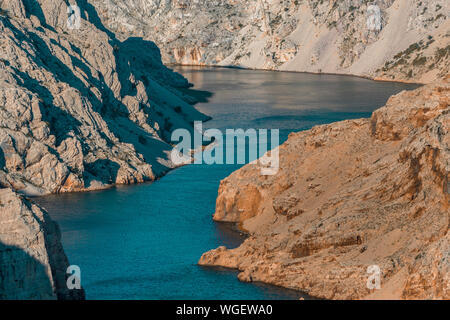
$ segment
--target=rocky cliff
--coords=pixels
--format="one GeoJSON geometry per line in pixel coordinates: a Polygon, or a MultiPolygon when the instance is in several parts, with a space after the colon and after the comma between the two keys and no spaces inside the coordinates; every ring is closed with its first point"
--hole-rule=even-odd
{"type": "Polygon", "coordinates": [[[390,298],[415,299],[450,299],[450,76],[444,82],[431,84],[415,90],[402,92],[390,98],[386,105],[374,112],[370,119],[352,120],[314,127],[310,130],[291,134],[286,142],[280,146],[280,171],[274,176],[262,176],[258,167],[250,163],[221,182],[216,205],[215,220],[233,222],[249,233],[249,237],[240,247],[231,250],[221,247],[206,253],[200,259],[199,264],[236,268],[240,270],[239,279],[246,281],[260,281],[304,291],[313,296],[332,299],[390,298]],[[367,284],[372,272],[378,268],[381,286],[378,290],[367,284]]]}
{"type": "Polygon", "coordinates": [[[178,127],[192,130],[192,121],[208,119],[191,105],[196,100],[186,93],[189,84],[185,78],[162,65],[159,51],[154,43],[137,38],[120,41],[102,25],[94,7],[85,1],[42,0],[38,1],[20,0],[1,1],[0,22],[0,184],[30,195],[99,189],[115,184],[126,184],[156,179],[174,166],[169,159],[171,131],[178,127]],[[77,5],[80,9],[79,29],[76,23],[68,24],[68,4],[77,5]]]}
{"type": "Polygon", "coordinates": [[[67,268],[69,264],[60,242],[60,231],[58,225],[50,219],[47,213],[37,206],[8,189],[0,189],[0,300],[9,299],[84,299],[84,291],[75,289],[69,290],[66,284],[67,268]]]}
{"type": "Polygon", "coordinates": [[[92,0],[106,24],[124,37],[138,35],[155,42],[161,48],[164,62],[199,65],[217,65],[280,70],[351,74],[380,79],[428,83],[448,73],[450,69],[450,3],[446,0],[378,0],[374,1],[358,0],[206,0],[130,0],[125,2],[117,0],[92,0]]]}
{"type": "Polygon", "coordinates": [[[17,194],[34,195],[100,189],[116,184],[127,184],[156,179],[175,165],[169,159],[171,131],[177,128],[192,130],[193,121],[208,119],[191,105],[197,101],[189,93],[189,81],[162,65],[159,49],[154,43],[138,38],[131,38],[121,41],[102,24],[94,7],[86,1],[40,0],[0,0],[0,299],[80,299],[85,296],[82,290],[68,290],[66,283],[66,270],[69,264],[60,242],[59,228],[42,209],[17,194]]]}

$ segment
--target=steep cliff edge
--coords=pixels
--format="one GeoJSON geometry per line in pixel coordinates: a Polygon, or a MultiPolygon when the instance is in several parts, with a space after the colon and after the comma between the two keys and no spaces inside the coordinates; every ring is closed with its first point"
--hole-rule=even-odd
{"type": "Polygon", "coordinates": [[[159,51],[154,43],[137,38],[120,41],[102,25],[94,7],[86,1],[70,1],[54,0],[50,1],[8,0],[0,3],[0,185],[31,195],[99,189],[115,184],[126,184],[153,180],[175,166],[169,159],[171,131],[177,128],[192,129],[192,121],[197,120],[207,120],[206,116],[198,112],[191,104],[196,100],[181,89],[190,87],[188,81],[162,64],[159,51]],[[80,7],[80,21],[68,24],[68,3],[80,7]]]}
{"type": "Polygon", "coordinates": [[[239,279],[246,281],[260,281],[305,291],[314,296],[332,299],[389,298],[416,299],[450,299],[450,96],[450,77],[443,81],[428,85],[412,91],[404,91],[390,98],[386,105],[374,112],[370,119],[352,120],[319,126],[307,131],[291,134],[286,142],[280,146],[280,170],[275,176],[260,176],[260,169],[250,163],[221,181],[214,220],[234,222],[249,233],[249,238],[238,248],[229,250],[223,247],[205,253],[198,262],[202,265],[223,266],[240,269],[239,279]],[[368,267],[377,265],[381,272],[381,289],[368,289],[367,284],[369,276],[368,267]]]}
{"type": "Polygon", "coordinates": [[[83,299],[83,290],[69,290],[66,285],[66,271],[69,264],[62,247],[58,227],[43,210],[18,194],[32,195],[101,189],[117,184],[125,184],[154,180],[175,166],[169,159],[171,131],[177,128],[192,130],[193,121],[209,119],[192,107],[196,99],[189,95],[189,81],[162,65],[159,49],[153,43],[136,37],[120,41],[103,26],[93,6],[84,0],[73,1],[53,0],[0,0],[0,299],[83,299]],[[80,10],[80,20],[76,19],[76,8],[68,5],[76,5],[80,10]]]}
{"type": "Polygon", "coordinates": [[[8,189],[0,189],[0,300],[9,299],[84,299],[84,290],[68,290],[66,283],[66,272],[69,264],[60,242],[60,231],[58,225],[50,219],[47,213],[34,204],[30,202],[8,189]]]}
{"type": "Polygon", "coordinates": [[[164,62],[199,65],[215,65],[290,71],[350,74],[379,79],[428,83],[448,73],[450,69],[450,3],[446,0],[383,0],[371,1],[349,0],[200,0],[196,1],[176,0],[130,0],[125,2],[116,0],[92,0],[106,24],[123,36],[138,35],[155,42],[161,48],[164,62]]]}

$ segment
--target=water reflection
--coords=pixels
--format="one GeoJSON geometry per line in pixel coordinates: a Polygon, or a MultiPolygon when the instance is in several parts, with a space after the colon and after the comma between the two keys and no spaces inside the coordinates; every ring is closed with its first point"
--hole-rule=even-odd
{"type": "Polygon", "coordinates": [[[384,105],[391,95],[405,89],[412,89],[418,85],[383,82],[377,82],[361,78],[335,75],[319,75],[288,72],[278,72],[246,70],[231,68],[218,68],[186,67],[178,66],[173,69],[180,72],[193,83],[202,83],[201,89],[214,92],[214,96],[208,104],[201,103],[196,106],[199,110],[213,117],[213,120],[205,124],[204,128],[234,128],[238,126],[246,128],[263,128],[267,126],[290,130],[299,130],[311,126],[311,121],[302,121],[302,117],[313,118],[316,123],[325,117],[324,123],[358,117],[369,117],[373,110],[384,105]],[[270,125],[270,119],[276,120],[276,126],[270,125]]]}

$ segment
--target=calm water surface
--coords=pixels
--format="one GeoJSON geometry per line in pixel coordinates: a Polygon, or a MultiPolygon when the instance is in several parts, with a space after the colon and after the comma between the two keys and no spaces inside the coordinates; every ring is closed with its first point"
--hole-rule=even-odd
{"type": "MultiPolygon", "coordinates": [[[[236,165],[191,165],[174,170],[157,182],[133,186],[119,187],[99,192],[50,196],[36,199],[61,226],[63,245],[71,263],[81,266],[82,282],[89,299],[299,299],[300,293],[265,285],[241,283],[237,280],[235,271],[199,267],[196,263],[203,252],[220,246],[237,247],[244,238],[228,225],[213,222],[211,216],[214,211],[219,181],[240,167],[236,165]]],[[[315,125],[346,119],[369,117],[373,110],[383,105],[391,94],[416,86],[403,84],[376,82],[353,77],[210,68],[177,67],[176,70],[186,76],[195,85],[194,89],[212,92],[209,102],[196,105],[199,110],[213,117],[211,121],[204,124],[204,128],[280,128],[282,142],[290,132],[308,129],[315,125]]]]}

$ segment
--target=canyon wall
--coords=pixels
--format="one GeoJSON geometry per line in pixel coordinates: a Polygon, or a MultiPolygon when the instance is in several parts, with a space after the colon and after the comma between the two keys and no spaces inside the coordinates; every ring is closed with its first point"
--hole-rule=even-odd
{"type": "Polygon", "coordinates": [[[153,42],[134,37],[121,41],[102,24],[94,7],[86,1],[40,0],[0,0],[0,299],[83,299],[83,290],[68,290],[66,283],[66,270],[69,264],[60,242],[60,231],[44,210],[18,194],[31,196],[55,193],[101,189],[117,184],[127,184],[154,180],[175,166],[169,159],[171,131],[178,128],[193,130],[193,121],[209,119],[192,107],[196,100],[190,93],[188,80],[162,65],[160,51],[153,42]],[[80,20],[74,19],[74,8],[67,5],[76,5],[80,10],[80,20]]]}
{"type": "Polygon", "coordinates": [[[85,291],[76,289],[69,290],[66,284],[68,274],[66,272],[69,265],[68,260],[63,250],[60,240],[61,235],[58,225],[50,219],[47,213],[36,205],[25,199],[9,189],[0,189],[0,300],[11,299],[83,299],[85,291]]]}
{"type": "Polygon", "coordinates": [[[260,281],[304,291],[313,296],[330,299],[450,299],[450,76],[442,82],[430,84],[413,91],[404,91],[391,97],[385,106],[375,111],[370,119],[351,120],[315,127],[310,130],[291,134],[286,142],[279,147],[280,169],[275,176],[263,176],[256,164],[248,164],[221,182],[214,217],[215,221],[235,222],[250,235],[241,246],[235,249],[220,247],[204,254],[199,261],[200,265],[231,267],[239,269],[239,279],[243,281],[260,281]],[[366,284],[374,271],[380,275],[380,289],[366,284]]]}
{"type": "Polygon", "coordinates": [[[350,74],[379,79],[428,83],[447,74],[450,69],[450,3],[446,0],[378,0],[374,1],[358,0],[189,0],[92,0],[106,25],[125,38],[131,35],[138,35],[155,42],[161,49],[164,62],[181,64],[233,66],[274,70],[350,74]]]}
{"type": "Polygon", "coordinates": [[[171,131],[177,128],[192,130],[193,121],[208,119],[191,105],[196,101],[188,93],[189,81],[162,65],[159,49],[154,43],[137,38],[120,41],[102,25],[94,7],[86,1],[71,1],[70,4],[77,5],[81,11],[79,29],[69,27],[66,1],[59,0],[9,0],[1,1],[0,24],[0,185],[31,195],[100,189],[115,184],[126,184],[153,180],[175,166],[169,159],[171,131]]]}

